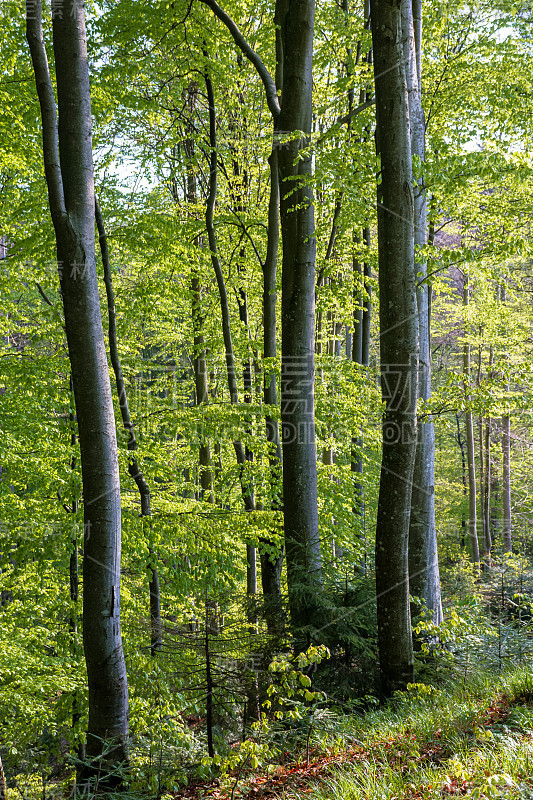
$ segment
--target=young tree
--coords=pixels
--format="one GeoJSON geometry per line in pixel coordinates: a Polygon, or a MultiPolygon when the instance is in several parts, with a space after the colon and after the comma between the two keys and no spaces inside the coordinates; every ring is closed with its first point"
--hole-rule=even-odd
{"type": "Polygon", "coordinates": [[[84,8],[82,3],[77,3],[68,11],[56,8],[53,18],[53,36],[59,117],[57,113],[42,28],[42,4],[28,0],[26,8],[27,33],[41,109],[44,163],[51,214],[54,226],[66,331],[75,397],[81,456],[84,511],[83,598],[83,638],[88,677],[89,709],[87,757],[100,759],[104,740],[112,743],[105,750],[104,763],[111,765],[127,761],[129,725],[128,689],[120,626],[121,503],[115,424],[109,374],[103,334],[95,261],[94,194],[90,95],[84,8]]]}

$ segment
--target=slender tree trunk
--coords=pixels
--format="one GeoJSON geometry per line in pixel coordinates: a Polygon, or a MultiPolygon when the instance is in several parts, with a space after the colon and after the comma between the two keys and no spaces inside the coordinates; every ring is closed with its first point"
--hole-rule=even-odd
{"type": "MultiPolygon", "coordinates": [[[[69,584],[71,608],[69,619],[69,630],[71,637],[71,644],[72,654],[76,659],[79,655],[77,642],[78,630],[79,577],[79,556],[78,539],[75,516],[71,531],[71,552],[69,560],[69,584]]],[[[71,443],[72,453],[70,465],[72,475],[75,471],[77,461],[74,449],[77,443],[76,428],[76,416],[74,412],[75,401],[72,374],[69,381],[70,401],[69,421],[71,432],[71,443]]],[[[73,693],[72,704],[72,726],[74,730],[81,718],[81,700],[80,693],[77,688],[73,693]]],[[[74,515],[79,512],[79,502],[75,490],[71,498],[71,506],[64,504],[65,511],[74,515]]],[[[77,756],[80,761],[85,760],[85,745],[83,741],[79,740],[77,756]]]]}
{"type": "Polygon", "coordinates": [[[107,301],[109,325],[109,344],[112,367],[114,372],[123,426],[128,434],[127,448],[130,453],[128,470],[138,489],[141,507],[141,518],[148,520],[148,541],[149,557],[147,566],[149,577],[150,635],[151,643],[151,655],[155,656],[162,646],[162,628],[160,604],[160,590],[156,556],[151,543],[152,534],[151,517],[151,493],[145,477],[138,463],[135,453],[138,447],[133,424],[130,413],[126,389],[118,349],[115,300],[112,278],[112,272],[103,217],[97,200],[95,200],[95,213],[102,259],[107,301]]]}
{"type": "MultiPolygon", "coordinates": [[[[502,502],[503,510],[502,529],[504,552],[512,552],[512,530],[511,507],[511,472],[510,459],[511,445],[510,416],[507,414],[502,417],[502,502]]],[[[501,302],[506,303],[506,288],[502,284],[501,291],[501,302]]],[[[508,379],[506,389],[508,393],[510,389],[510,383],[508,379]]]]}
{"type": "Polygon", "coordinates": [[[465,442],[462,435],[460,425],[459,414],[456,413],[457,435],[456,439],[461,452],[462,477],[463,489],[464,507],[461,516],[461,532],[460,547],[465,548],[466,528],[466,522],[465,511],[468,494],[467,467],[466,465],[467,461],[465,453],[465,442]]]}
{"type": "MultiPolygon", "coordinates": [[[[209,388],[204,337],[202,332],[204,320],[204,316],[202,312],[202,289],[199,276],[194,274],[191,280],[192,310],[192,316],[194,343],[194,351],[193,366],[195,386],[195,405],[200,406],[207,405],[209,396],[209,388]]],[[[213,479],[211,459],[211,448],[202,425],[200,433],[199,454],[199,471],[200,493],[201,499],[211,503],[214,502],[213,487],[213,479]]]]}
{"type": "Polygon", "coordinates": [[[121,520],[120,485],[114,413],[102,325],[96,270],[94,224],[94,194],[91,125],[91,106],[83,4],[76,4],[67,12],[53,17],[53,41],[57,82],[59,125],[42,32],[41,3],[27,1],[27,34],[41,108],[44,162],[52,219],[54,224],[67,338],[76,405],[81,457],[84,510],[83,605],[83,638],[88,677],[89,712],[87,756],[96,760],[92,767],[104,781],[107,769],[128,760],[129,713],[127,680],[120,627],[120,588],[121,520]],[[103,741],[112,742],[102,756],[103,741]]]}
{"type": "Polygon", "coordinates": [[[509,415],[505,415],[502,419],[502,492],[503,517],[502,526],[504,552],[512,552],[511,504],[511,484],[510,451],[511,438],[510,429],[510,419],[509,415]]]}
{"type": "Polygon", "coordinates": [[[490,559],[490,553],[492,545],[491,519],[490,511],[491,507],[491,491],[492,485],[491,462],[491,433],[492,427],[491,418],[487,416],[485,424],[485,443],[484,447],[485,455],[485,462],[484,477],[485,481],[484,496],[484,516],[485,528],[484,533],[485,539],[484,546],[488,559],[490,559]]]}
{"type": "MultiPolygon", "coordinates": [[[[276,280],[279,237],[279,184],[277,158],[277,151],[273,149],[269,159],[271,181],[268,214],[268,234],[267,251],[263,267],[263,302],[264,358],[269,360],[264,376],[264,402],[267,407],[277,408],[278,403],[276,375],[273,365],[277,355],[276,333],[277,329],[276,314],[276,280]]],[[[283,553],[272,547],[268,540],[262,539],[260,551],[261,577],[265,604],[265,613],[269,630],[278,632],[283,626],[281,611],[281,573],[283,562],[283,553]]],[[[281,443],[277,418],[268,412],[265,419],[267,439],[270,444],[271,502],[272,509],[283,509],[278,487],[282,479],[282,466],[281,443]]]]}
{"type": "MultiPolygon", "coordinates": [[[[215,272],[219,295],[230,401],[232,405],[238,404],[238,394],[232,338],[229,305],[226,287],[218,254],[214,223],[214,210],[216,201],[218,172],[217,167],[216,112],[212,83],[206,71],[204,75],[209,107],[209,138],[211,150],[209,188],[206,204],[206,225],[212,264],[215,272]]],[[[241,473],[241,486],[244,505],[247,512],[255,511],[255,500],[252,482],[246,472],[248,460],[246,450],[241,441],[234,440],[234,448],[241,473]]],[[[246,547],[247,559],[247,595],[255,595],[257,591],[256,558],[255,547],[247,543],[246,547]]]]}
{"type": "Polygon", "coordinates": [[[278,0],[276,4],[276,64],[277,73],[275,82],[257,52],[253,50],[231,18],[218,4],[217,0],[202,0],[225,25],[240,49],[254,66],[262,82],[275,129],[274,146],[277,150],[278,172],[280,183],[280,212],[283,248],[282,283],[282,360],[281,403],[283,467],[284,521],[289,594],[293,627],[297,629],[311,622],[316,604],[316,588],[321,586],[321,563],[318,525],[314,406],[315,241],[313,195],[309,179],[312,174],[312,159],[307,149],[312,126],[312,70],[314,11],[314,0],[278,0]],[[277,85],[282,87],[282,108],[279,102],[277,85]]]}
{"type": "Polygon", "coordinates": [[[376,575],[379,654],[383,693],[387,695],[413,681],[413,659],[409,595],[408,560],[408,540],[413,471],[416,451],[416,424],[418,329],[414,265],[413,191],[408,99],[402,44],[401,8],[395,0],[371,0],[371,11],[377,121],[376,142],[381,161],[381,179],[378,189],[378,248],[379,258],[381,385],[385,409],[382,434],[383,446],[376,534],[376,575]]]}
{"type": "MultiPolygon", "coordinates": [[[[202,308],[202,288],[199,272],[195,272],[191,278],[192,316],[194,354],[193,359],[193,367],[195,387],[195,405],[200,406],[207,405],[209,397],[209,385],[203,329],[205,318],[202,308]]],[[[201,499],[211,503],[214,503],[213,486],[213,477],[211,461],[211,448],[202,425],[200,432],[199,453],[199,478],[201,499]]],[[[197,202],[197,185],[193,162],[194,154],[194,142],[192,138],[185,140],[185,151],[187,159],[187,201],[192,205],[197,202]]],[[[188,94],[189,127],[193,130],[193,116],[195,109],[197,87],[195,83],[189,85],[188,94]]],[[[201,237],[197,236],[195,240],[195,246],[200,247],[202,243],[201,237]]]]}
{"type": "MultiPolygon", "coordinates": [[[[409,535],[409,569],[410,593],[422,600],[431,613],[433,622],[438,625],[443,619],[442,611],[435,516],[435,431],[432,417],[418,419],[416,455],[413,478],[409,535]]],[[[422,104],[421,62],[422,32],[421,0],[407,0],[403,6],[404,53],[407,73],[411,134],[412,155],[419,159],[419,169],[423,170],[425,159],[425,119],[422,104]]],[[[417,284],[417,299],[419,336],[418,397],[425,402],[431,398],[431,372],[430,285],[426,282],[427,266],[424,255],[416,257],[415,270],[415,280],[417,284]]],[[[427,246],[428,223],[427,216],[427,196],[423,172],[416,176],[416,186],[414,192],[414,245],[420,248],[427,246]]]]}
{"type": "MultiPolygon", "coordinates": [[[[368,258],[361,264],[358,258],[353,261],[354,275],[354,302],[354,330],[352,342],[351,358],[353,362],[365,367],[369,366],[371,310],[372,306],[370,281],[371,275],[371,267],[368,258]]],[[[366,524],[366,513],[363,480],[363,440],[361,436],[352,436],[351,469],[354,481],[354,499],[353,510],[355,517],[359,519],[362,528],[364,552],[363,557],[363,573],[366,574],[367,555],[366,536],[365,528],[366,524]]],[[[363,230],[363,240],[367,248],[371,246],[370,229],[366,226],[363,230]]]]}
{"type": "Polygon", "coordinates": [[[280,20],[283,58],[282,104],[277,127],[284,140],[278,152],[280,187],[280,208],[283,251],[282,282],[282,350],[281,405],[283,462],[284,523],[290,609],[294,630],[312,624],[316,605],[316,592],[322,581],[319,531],[318,526],[314,406],[315,263],[316,251],[313,190],[310,180],[312,173],[312,159],[308,149],[312,123],[312,67],[315,0],[288,0],[280,20]]]}
{"type": "MultiPolygon", "coordinates": [[[[482,570],[488,569],[488,562],[490,547],[487,549],[488,519],[486,512],[486,502],[485,447],[485,429],[483,415],[480,414],[478,420],[479,460],[479,495],[482,529],[481,551],[482,557],[482,570]]],[[[478,348],[478,366],[477,371],[476,386],[479,392],[481,387],[482,379],[482,359],[483,349],[481,344],[478,348]]]]}
{"type": "MultiPolygon", "coordinates": [[[[468,524],[471,549],[471,557],[474,564],[479,566],[480,558],[477,531],[476,483],[473,415],[470,406],[471,399],[469,387],[470,375],[470,345],[466,338],[463,348],[463,369],[466,410],[465,420],[466,430],[466,442],[468,473],[469,507],[469,520],[468,524]]],[[[465,274],[463,294],[463,303],[465,311],[465,338],[468,334],[468,326],[466,315],[469,304],[469,291],[468,278],[465,274]]]]}

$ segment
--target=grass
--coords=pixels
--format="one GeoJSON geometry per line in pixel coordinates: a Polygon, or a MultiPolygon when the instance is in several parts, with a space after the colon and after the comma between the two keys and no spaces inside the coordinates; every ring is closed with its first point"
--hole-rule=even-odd
{"type": "MultiPolygon", "coordinates": [[[[517,667],[502,674],[473,677],[459,687],[450,686],[438,689],[420,684],[413,685],[408,692],[397,694],[387,705],[360,715],[327,711],[316,715],[311,732],[300,719],[298,732],[279,726],[266,731],[258,745],[256,766],[252,770],[250,756],[224,776],[160,795],[157,791],[148,789],[148,782],[114,796],[114,800],[181,800],[185,798],[221,800],[399,800],[447,800],[454,797],[533,800],[533,671],[517,667]]],[[[63,785],[40,785],[40,776],[34,775],[8,791],[8,800],[66,799],[69,793],[63,785]]]]}
{"type": "MultiPolygon", "coordinates": [[[[308,765],[304,749],[278,764],[264,764],[252,773],[229,775],[223,786],[207,785],[195,795],[223,800],[240,800],[254,798],[273,800],[426,800],[458,797],[481,798],[519,798],[533,800],[533,671],[516,668],[498,677],[492,675],[474,679],[461,688],[448,687],[439,690],[416,685],[410,691],[396,696],[387,706],[368,713],[364,717],[346,716],[328,720],[328,731],[324,734],[317,725],[308,765]]],[[[177,793],[175,798],[189,795],[177,793]]]]}

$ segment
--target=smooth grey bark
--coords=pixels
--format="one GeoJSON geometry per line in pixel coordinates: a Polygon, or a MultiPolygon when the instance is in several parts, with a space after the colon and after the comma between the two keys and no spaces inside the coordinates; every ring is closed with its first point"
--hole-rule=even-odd
{"type": "Polygon", "coordinates": [[[312,122],[312,73],[314,0],[280,0],[276,7],[276,22],[281,31],[276,38],[277,64],[283,100],[281,109],[276,84],[260,57],[250,46],[234,22],[215,0],[202,0],[227,27],[237,45],[255,67],[263,84],[268,105],[274,124],[274,146],[277,150],[280,191],[280,213],[283,248],[282,277],[282,360],[281,405],[284,497],[291,500],[284,503],[284,521],[289,593],[293,626],[296,630],[312,620],[316,590],[321,584],[321,566],[318,524],[314,419],[314,379],[315,253],[313,196],[309,181],[312,171],[312,161],[308,148],[312,122]]]}
{"type": "Polygon", "coordinates": [[[42,31],[41,3],[28,0],[26,11],[27,33],[41,109],[44,162],[51,214],[56,236],[57,254],[66,331],[76,405],[81,457],[84,511],[83,604],[83,638],[88,677],[89,714],[86,755],[93,760],[92,767],[104,779],[107,768],[128,760],[129,714],[127,680],[120,626],[120,582],[121,526],[120,485],[114,413],[102,324],[96,270],[94,224],[94,189],[91,126],[91,105],[83,3],[76,3],[69,12],[53,17],[53,42],[57,80],[58,120],[42,31]],[[103,755],[103,741],[110,742],[103,755]]]}
{"type": "MultiPolygon", "coordinates": [[[[512,552],[512,528],[511,505],[511,466],[510,457],[511,445],[510,416],[507,414],[502,417],[502,531],[504,552],[512,552]]],[[[503,284],[501,287],[501,302],[506,303],[506,288],[503,284]]],[[[506,389],[508,393],[510,389],[510,383],[508,379],[506,389]]]]}
{"type": "MultiPolygon", "coordinates": [[[[277,357],[277,348],[276,335],[277,331],[276,308],[277,303],[276,282],[279,239],[279,183],[277,159],[277,151],[273,149],[269,158],[270,174],[270,189],[268,214],[267,250],[263,268],[263,358],[274,361],[277,357]]],[[[274,631],[280,630],[283,626],[281,610],[281,576],[283,561],[283,552],[278,552],[267,539],[262,539],[260,550],[261,579],[265,604],[265,614],[269,630],[274,631]]],[[[275,494],[282,475],[282,456],[278,420],[271,414],[266,414],[265,419],[267,440],[271,447],[269,458],[272,496],[271,507],[276,510],[282,509],[283,505],[281,499],[275,494]]],[[[263,392],[264,404],[272,408],[278,408],[277,382],[274,368],[265,368],[263,392]]]]}
{"type": "MultiPolygon", "coordinates": [[[[456,420],[457,430],[456,440],[459,446],[461,453],[461,463],[462,469],[461,471],[463,487],[464,508],[466,507],[466,503],[468,495],[467,466],[466,467],[467,461],[465,453],[465,440],[462,435],[458,412],[455,416],[456,420]]],[[[463,510],[461,516],[461,534],[460,545],[463,549],[465,546],[466,522],[464,509],[463,510]]]]}
{"type": "MultiPolygon", "coordinates": [[[[193,333],[193,369],[195,389],[194,403],[198,406],[207,405],[209,401],[209,385],[207,367],[205,342],[203,334],[204,316],[202,309],[202,287],[199,272],[195,271],[191,278],[191,310],[193,333]]],[[[187,160],[186,171],[186,200],[193,205],[197,202],[197,182],[193,164],[194,154],[194,141],[192,137],[193,123],[193,115],[195,110],[197,91],[197,86],[194,82],[189,84],[187,101],[191,138],[185,139],[184,148],[187,160]]],[[[199,451],[199,472],[200,498],[210,503],[214,503],[213,484],[213,475],[211,459],[211,449],[209,441],[202,428],[200,432],[199,451]]],[[[202,238],[197,236],[194,243],[199,248],[202,244],[202,238]]],[[[179,202],[176,194],[174,202],[179,202]]]]}
{"type": "Polygon", "coordinates": [[[509,415],[505,415],[502,419],[502,502],[503,509],[502,520],[502,529],[504,552],[512,552],[512,528],[511,505],[511,484],[510,451],[511,438],[510,431],[510,419],[509,415]]]}
{"type": "MultiPolygon", "coordinates": [[[[123,426],[128,435],[127,448],[130,454],[128,471],[138,488],[141,506],[141,518],[148,518],[151,529],[151,491],[135,455],[138,445],[130,412],[126,388],[118,348],[118,340],[116,324],[116,310],[110,258],[104,221],[97,199],[95,199],[95,214],[102,260],[108,312],[108,334],[111,363],[115,377],[116,386],[123,426]]],[[[149,541],[149,592],[151,655],[155,656],[162,646],[162,629],[160,591],[156,555],[149,541]]]]}
{"type": "MultiPolygon", "coordinates": [[[[469,512],[468,527],[470,540],[471,558],[475,565],[479,565],[480,560],[479,545],[477,533],[477,494],[475,463],[475,450],[473,416],[470,406],[471,399],[469,385],[470,380],[471,362],[470,344],[466,338],[463,347],[463,373],[466,409],[465,419],[469,504],[469,512]]],[[[463,304],[465,311],[465,338],[468,334],[466,316],[469,303],[469,287],[468,276],[465,274],[463,292],[463,304]]]]}
{"type": "Polygon", "coordinates": [[[506,552],[512,552],[512,540],[511,495],[510,444],[511,440],[510,431],[510,417],[506,414],[502,419],[502,523],[502,531],[504,550],[506,552]]]}
{"type": "MultiPolygon", "coordinates": [[[[409,578],[411,595],[420,598],[431,613],[433,622],[438,625],[443,620],[435,516],[435,432],[432,416],[417,420],[417,441],[413,480],[409,534],[409,578]]],[[[409,0],[402,5],[402,24],[408,93],[412,156],[418,158],[422,169],[425,159],[425,120],[422,101],[421,60],[422,32],[422,15],[421,0],[409,0]]],[[[427,264],[423,255],[415,259],[415,273],[418,315],[419,343],[418,378],[418,399],[428,401],[431,396],[431,375],[430,286],[427,282],[427,264]]],[[[423,173],[416,176],[416,185],[414,189],[414,246],[421,248],[428,244],[427,194],[423,173]]]]}
{"type": "MultiPolygon", "coordinates": [[[[370,344],[370,333],[372,302],[370,281],[371,275],[371,266],[367,259],[362,264],[359,258],[353,258],[354,286],[353,298],[354,302],[354,330],[352,339],[351,360],[362,366],[369,366],[370,344]]],[[[354,499],[353,512],[365,523],[365,511],[364,490],[362,481],[363,469],[363,457],[362,450],[363,442],[361,436],[352,436],[351,471],[354,477],[354,499]]],[[[364,227],[363,232],[363,241],[369,250],[371,242],[370,228],[364,227]]],[[[365,545],[365,571],[366,569],[366,543],[365,545]]]]}
{"type": "Polygon", "coordinates": [[[378,261],[379,265],[381,385],[385,409],[382,427],[383,445],[376,533],[376,577],[379,655],[383,695],[387,695],[413,681],[413,656],[409,597],[408,544],[412,483],[416,446],[416,419],[418,340],[418,318],[414,268],[413,185],[407,84],[403,58],[401,8],[397,0],[371,0],[371,10],[376,106],[376,143],[381,162],[381,178],[378,188],[378,261]]]}
{"type": "MultiPolygon", "coordinates": [[[[71,552],[69,560],[69,584],[71,608],[69,618],[69,632],[71,636],[71,644],[73,657],[79,656],[77,643],[78,625],[79,579],[79,556],[78,537],[75,523],[73,523],[71,534],[71,552]]],[[[72,454],[70,464],[71,472],[75,473],[77,461],[74,449],[77,443],[76,426],[76,416],[74,410],[75,403],[72,374],[69,381],[69,389],[71,397],[71,407],[69,413],[69,421],[71,432],[71,442],[72,454]]],[[[76,727],[81,718],[81,702],[80,692],[77,688],[73,693],[72,704],[72,727],[76,727]]],[[[70,506],[64,503],[63,507],[69,514],[77,514],[79,510],[79,498],[74,490],[70,500],[70,506]]],[[[80,761],[85,760],[85,745],[83,741],[78,742],[77,756],[80,761]]]]}
{"type": "Polygon", "coordinates": [[[289,0],[280,22],[284,55],[281,111],[277,127],[284,140],[278,152],[280,187],[280,211],[283,251],[282,274],[282,339],[281,402],[285,538],[290,608],[293,627],[297,629],[312,623],[316,604],[316,591],[321,585],[321,560],[317,505],[317,483],[314,408],[315,263],[316,253],[313,192],[311,184],[312,162],[309,146],[312,126],[312,68],[314,21],[314,0],[289,0]]]}
{"type": "MultiPolygon", "coordinates": [[[[216,278],[219,295],[230,401],[232,405],[238,404],[238,390],[235,369],[235,363],[231,331],[229,304],[225,282],[218,254],[214,222],[214,210],[216,201],[218,172],[217,165],[216,113],[212,83],[207,72],[204,76],[208,101],[209,117],[210,166],[209,187],[206,204],[206,226],[212,263],[216,278]]],[[[234,440],[233,444],[241,474],[241,487],[243,500],[246,511],[255,511],[255,499],[253,485],[246,473],[246,466],[249,461],[246,450],[240,440],[234,440]]],[[[256,548],[247,542],[246,548],[247,558],[247,595],[256,595],[257,589],[256,548]]]]}
{"type": "Polygon", "coordinates": [[[491,502],[492,474],[491,465],[491,442],[492,422],[490,417],[486,417],[484,435],[485,433],[484,451],[485,457],[484,480],[483,514],[484,530],[484,550],[489,557],[492,545],[491,518],[490,514],[491,502]]]}

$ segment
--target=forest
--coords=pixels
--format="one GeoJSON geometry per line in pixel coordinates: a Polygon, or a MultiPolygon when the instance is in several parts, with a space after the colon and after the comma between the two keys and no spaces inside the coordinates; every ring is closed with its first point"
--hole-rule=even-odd
{"type": "Polygon", "coordinates": [[[65,800],[76,797],[267,799],[424,800],[447,797],[533,798],[533,262],[533,8],[528,0],[87,0],[2,0],[0,19],[0,800],[65,800]]]}

